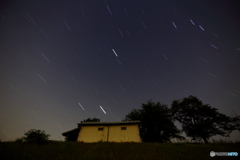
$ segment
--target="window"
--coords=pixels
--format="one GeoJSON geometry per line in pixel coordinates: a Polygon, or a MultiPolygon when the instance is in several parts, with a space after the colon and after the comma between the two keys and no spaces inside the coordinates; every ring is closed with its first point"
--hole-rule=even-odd
{"type": "Polygon", "coordinates": [[[103,128],[98,128],[98,131],[103,131],[103,128]]]}
{"type": "Polygon", "coordinates": [[[121,127],[121,130],[126,130],[126,127],[121,127]]]}

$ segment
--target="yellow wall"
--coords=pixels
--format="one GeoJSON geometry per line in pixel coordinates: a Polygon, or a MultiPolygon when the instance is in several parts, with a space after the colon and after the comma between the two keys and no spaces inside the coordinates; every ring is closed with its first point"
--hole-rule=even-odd
{"type": "Polygon", "coordinates": [[[118,125],[114,126],[82,126],[78,137],[78,141],[89,142],[97,142],[101,141],[106,142],[106,141],[113,142],[141,142],[138,125],[118,125]],[[103,131],[98,131],[98,128],[104,128],[103,131]],[[126,130],[121,130],[121,127],[126,127],[126,130]]]}
{"type": "Polygon", "coordinates": [[[106,134],[107,136],[107,127],[105,126],[82,126],[78,137],[78,141],[91,142],[106,141],[107,139],[106,134]],[[103,131],[98,131],[98,128],[104,128],[103,131]]]}

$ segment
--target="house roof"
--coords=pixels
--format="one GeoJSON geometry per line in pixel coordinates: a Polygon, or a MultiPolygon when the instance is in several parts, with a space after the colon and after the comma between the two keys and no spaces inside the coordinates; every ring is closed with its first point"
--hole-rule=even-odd
{"type": "Polygon", "coordinates": [[[65,132],[61,134],[66,137],[67,136],[71,134],[74,134],[79,133],[79,132],[81,128],[81,126],[102,126],[117,125],[126,125],[139,124],[142,122],[140,121],[120,121],[116,122],[84,122],[78,123],[78,125],[79,127],[65,132]]]}
{"type": "Polygon", "coordinates": [[[63,133],[62,134],[63,136],[67,136],[67,135],[75,132],[79,132],[80,130],[80,128],[76,128],[71,130],[70,130],[63,133]]]}
{"type": "Polygon", "coordinates": [[[80,126],[95,126],[102,125],[100,126],[105,125],[128,125],[135,124],[139,124],[142,122],[140,121],[119,121],[117,122],[82,122],[77,124],[80,126]]]}

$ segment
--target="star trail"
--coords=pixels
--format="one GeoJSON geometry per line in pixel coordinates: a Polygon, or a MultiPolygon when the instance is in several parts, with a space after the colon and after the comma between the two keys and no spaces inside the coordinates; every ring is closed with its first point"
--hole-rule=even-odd
{"type": "MultiPolygon", "coordinates": [[[[58,1],[36,0],[29,1],[25,0],[18,1],[0,1],[0,88],[1,99],[0,104],[0,140],[8,140],[23,136],[24,132],[34,128],[44,130],[51,135],[50,139],[64,140],[61,133],[76,127],[79,122],[88,118],[98,118],[102,121],[120,121],[133,109],[137,109],[148,100],[158,101],[170,107],[172,101],[193,95],[197,97],[205,103],[217,108],[220,112],[229,116],[233,115],[233,111],[240,116],[240,20],[240,11],[235,1],[213,0],[180,1],[174,0],[65,0],[58,1]]],[[[231,134],[231,140],[240,140],[239,132],[235,131],[231,134]]]]}

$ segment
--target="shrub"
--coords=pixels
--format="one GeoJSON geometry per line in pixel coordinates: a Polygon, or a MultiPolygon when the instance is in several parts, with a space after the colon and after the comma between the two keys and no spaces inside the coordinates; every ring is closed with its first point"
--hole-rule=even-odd
{"type": "Polygon", "coordinates": [[[24,142],[24,137],[20,137],[22,138],[17,138],[13,141],[19,143],[20,142],[24,142]]]}
{"type": "Polygon", "coordinates": [[[50,141],[49,140],[50,135],[46,134],[45,131],[41,130],[38,130],[32,129],[30,130],[24,134],[25,136],[24,135],[23,140],[29,143],[40,144],[44,144],[50,141]]]}

